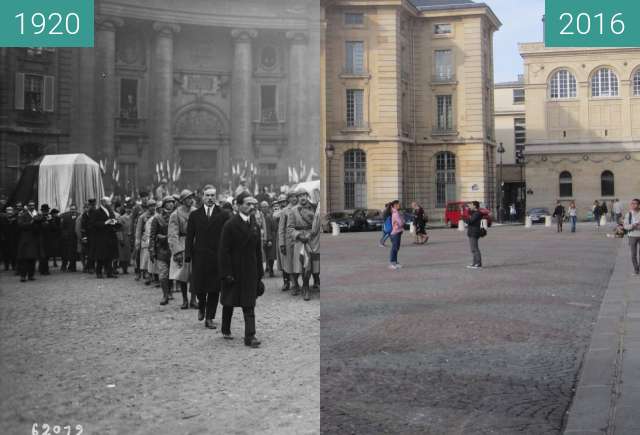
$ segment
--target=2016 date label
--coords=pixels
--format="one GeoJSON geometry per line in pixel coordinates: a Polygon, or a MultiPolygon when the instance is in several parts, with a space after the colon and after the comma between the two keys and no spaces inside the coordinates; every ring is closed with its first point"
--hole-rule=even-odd
{"type": "Polygon", "coordinates": [[[74,426],[70,425],[50,425],[46,423],[38,424],[40,423],[33,423],[31,435],[82,435],[83,431],[83,426],[79,424],[74,426]]]}
{"type": "Polygon", "coordinates": [[[94,0],[21,0],[19,1],[0,1],[0,46],[9,47],[94,47],[94,0]]]}
{"type": "Polygon", "coordinates": [[[598,0],[546,0],[545,7],[545,46],[550,47],[640,47],[640,2],[636,0],[618,0],[614,1],[598,0]]]}

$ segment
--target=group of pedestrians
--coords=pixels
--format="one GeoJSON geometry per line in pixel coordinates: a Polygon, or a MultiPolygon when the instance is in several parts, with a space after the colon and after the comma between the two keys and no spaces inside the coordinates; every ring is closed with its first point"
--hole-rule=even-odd
{"type": "Polygon", "coordinates": [[[206,185],[200,198],[189,190],[155,199],[142,191],[137,201],[130,199],[112,204],[110,197],[87,201],[81,214],[73,206],[60,216],[45,204],[37,212],[35,202],[29,201],[26,206],[6,207],[0,214],[0,239],[1,253],[7,270],[15,270],[23,282],[35,279],[35,265],[38,261],[41,275],[48,275],[50,260],[61,257],[61,271],[74,272],[79,261],[83,272],[94,274],[98,279],[113,278],[128,274],[128,268],[133,264],[136,280],[159,287],[162,292],[160,305],[167,305],[173,298],[174,288],[182,294],[182,309],[197,308],[199,320],[209,329],[217,329],[215,322],[218,304],[222,305],[222,334],[225,339],[232,339],[230,326],[234,307],[242,308],[245,320],[245,345],[256,348],[261,344],[255,337],[255,307],[257,298],[264,292],[263,276],[275,277],[275,267],[282,271],[284,291],[292,290],[292,295],[301,295],[309,301],[311,289],[319,289],[320,281],[319,258],[320,213],[318,201],[313,201],[304,188],[276,198],[264,191],[255,197],[244,188],[234,198],[218,197],[214,186],[206,185]]]}

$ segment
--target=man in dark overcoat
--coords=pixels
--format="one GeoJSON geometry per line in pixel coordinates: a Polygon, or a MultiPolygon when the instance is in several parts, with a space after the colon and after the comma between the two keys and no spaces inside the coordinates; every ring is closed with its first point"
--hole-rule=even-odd
{"type": "Polygon", "coordinates": [[[34,201],[29,201],[27,208],[18,215],[17,221],[20,233],[17,251],[17,256],[18,266],[21,278],[21,282],[25,282],[27,279],[34,280],[35,266],[36,259],[40,258],[42,254],[42,247],[40,241],[40,227],[42,220],[42,216],[37,213],[34,201]]]}
{"type": "Polygon", "coordinates": [[[72,204],[69,210],[60,216],[61,222],[61,252],[62,256],[61,271],[76,272],[77,254],[76,219],[77,220],[79,216],[76,206],[72,204]]]}
{"type": "Polygon", "coordinates": [[[92,216],[95,211],[96,200],[92,198],[88,200],[87,206],[81,217],[81,224],[82,244],[83,244],[86,257],[85,266],[82,272],[91,273],[95,273],[95,243],[94,230],[91,223],[92,216]]]}
{"type": "Polygon", "coordinates": [[[17,275],[17,263],[16,259],[19,234],[18,224],[17,222],[18,214],[14,208],[9,206],[0,217],[0,237],[2,245],[2,249],[5,271],[12,269],[17,275]]]}
{"type": "Polygon", "coordinates": [[[222,228],[231,215],[228,211],[224,210],[215,203],[216,195],[216,189],[210,186],[204,189],[203,200],[203,205],[189,215],[186,234],[184,261],[192,264],[191,283],[192,292],[195,292],[198,298],[198,321],[205,319],[205,327],[211,329],[217,329],[213,321],[216,314],[219,298],[221,278],[218,272],[218,253],[222,228]]]}
{"type": "Polygon", "coordinates": [[[40,214],[42,218],[39,231],[41,240],[40,243],[41,248],[40,251],[41,255],[38,261],[38,270],[41,275],[50,275],[49,266],[49,260],[52,256],[53,244],[53,239],[55,231],[56,222],[50,212],[50,208],[48,204],[42,204],[40,210],[40,214]]]}
{"type": "Polygon", "coordinates": [[[262,279],[264,274],[260,230],[254,215],[257,202],[248,192],[242,192],[236,198],[236,204],[238,208],[238,214],[229,219],[223,228],[220,246],[220,276],[223,277],[221,300],[223,308],[223,315],[221,331],[225,339],[232,339],[230,328],[234,307],[242,307],[245,325],[244,344],[255,349],[261,343],[256,339],[255,312],[256,299],[264,290],[262,279]]]}
{"type": "Polygon", "coordinates": [[[116,229],[119,224],[111,207],[111,200],[107,197],[103,197],[100,202],[100,206],[95,209],[91,214],[90,227],[92,228],[94,240],[94,252],[96,263],[96,274],[97,278],[103,278],[103,267],[108,278],[116,278],[113,268],[113,262],[118,256],[118,242],[116,233],[116,229]]]}

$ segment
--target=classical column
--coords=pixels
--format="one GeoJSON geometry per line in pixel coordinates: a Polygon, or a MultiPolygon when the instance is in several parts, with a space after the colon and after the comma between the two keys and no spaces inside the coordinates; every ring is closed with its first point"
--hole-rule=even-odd
{"type": "MultiPolygon", "coordinates": [[[[293,166],[297,168],[300,161],[306,161],[310,159],[306,154],[307,143],[310,139],[308,136],[309,132],[307,127],[308,115],[306,100],[309,96],[305,88],[306,79],[305,66],[307,59],[307,46],[308,36],[306,32],[298,31],[291,31],[286,33],[286,37],[290,40],[289,61],[289,71],[288,78],[289,82],[287,115],[288,133],[288,147],[289,163],[293,166]]],[[[317,157],[313,156],[315,162],[317,157]]],[[[312,132],[316,134],[319,132],[312,132]]]]}
{"type": "Polygon", "coordinates": [[[251,91],[253,67],[252,62],[252,44],[251,40],[257,36],[257,31],[245,29],[232,29],[231,34],[234,39],[234,55],[232,75],[231,106],[231,157],[234,161],[241,160],[254,160],[252,141],[253,128],[252,121],[252,95],[251,91]]]}
{"type": "Polygon", "coordinates": [[[153,125],[152,136],[153,158],[157,161],[173,160],[172,115],[173,73],[173,35],[181,30],[178,24],[155,22],[152,26],[156,33],[153,62],[154,92],[154,106],[152,110],[153,125]]]}
{"type": "MultiPolygon", "coordinates": [[[[94,135],[96,142],[94,149],[98,150],[98,158],[107,157],[111,159],[115,156],[115,119],[117,115],[117,87],[115,75],[116,29],[123,25],[123,20],[117,17],[99,16],[95,20],[96,25],[95,36],[95,61],[96,83],[95,108],[98,115],[96,125],[96,134],[94,135]]],[[[91,73],[91,56],[83,54],[82,65],[91,73]]]]}

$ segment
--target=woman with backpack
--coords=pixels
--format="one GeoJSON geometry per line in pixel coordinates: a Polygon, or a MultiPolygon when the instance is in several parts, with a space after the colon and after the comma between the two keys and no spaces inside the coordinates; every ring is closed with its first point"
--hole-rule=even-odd
{"type": "Polygon", "coordinates": [[[382,236],[379,242],[379,247],[384,248],[386,241],[390,238],[392,229],[391,219],[392,215],[391,207],[391,203],[387,203],[384,210],[383,215],[383,219],[384,221],[382,229],[382,236]]]}
{"type": "Polygon", "coordinates": [[[389,268],[393,270],[400,269],[402,266],[397,262],[398,252],[400,248],[402,234],[404,230],[404,220],[400,212],[400,201],[394,200],[391,204],[391,221],[392,227],[390,236],[392,243],[390,254],[390,263],[389,268]]]}

